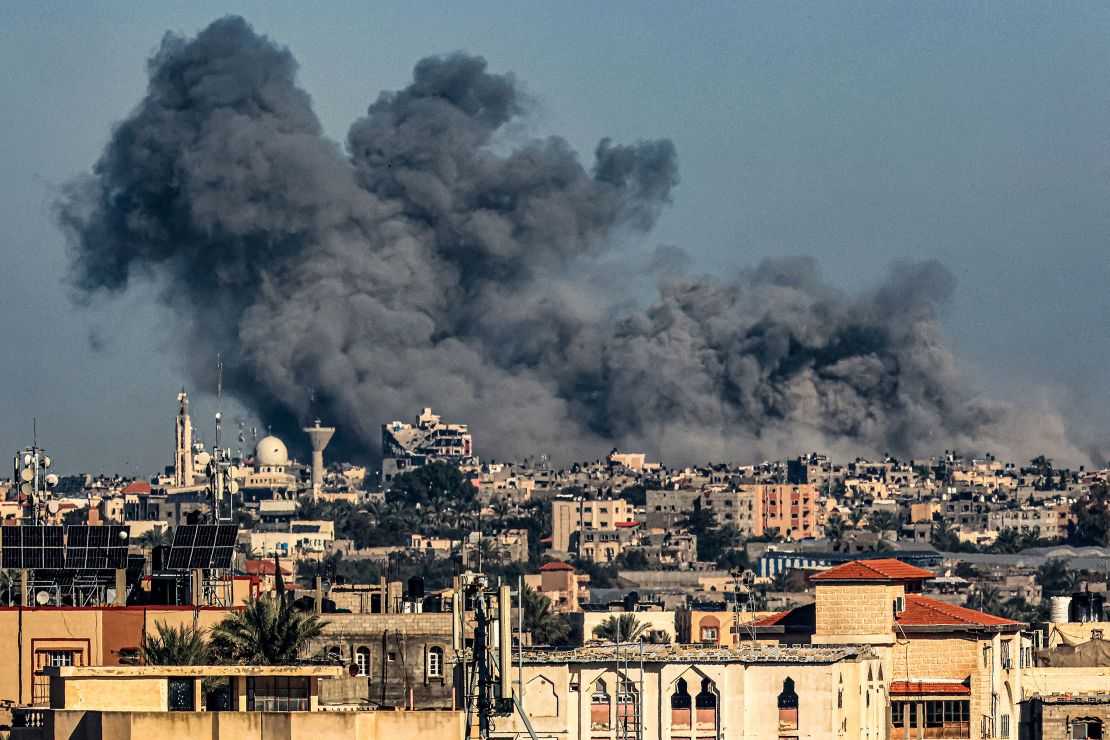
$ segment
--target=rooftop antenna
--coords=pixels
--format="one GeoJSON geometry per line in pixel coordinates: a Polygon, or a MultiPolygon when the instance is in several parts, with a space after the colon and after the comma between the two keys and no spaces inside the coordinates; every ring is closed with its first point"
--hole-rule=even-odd
{"type": "Polygon", "coordinates": [[[217,355],[217,400],[215,418],[215,447],[218,449],[220,445],[220,434],[222,414],[221,413],[222,391],[222,360],[219,352],[217,355]]]}

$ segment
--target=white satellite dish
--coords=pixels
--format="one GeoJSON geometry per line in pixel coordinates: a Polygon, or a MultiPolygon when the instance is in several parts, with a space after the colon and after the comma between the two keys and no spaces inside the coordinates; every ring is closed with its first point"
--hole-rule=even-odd
{"type": "Polygon", "coordinates": [[[21,484],[20,489],[21,494],[25,496],[29,497],[33,494],[34,490],[33,486],[30,482],[26,482],[21,484]]]}
{"type": "Polygon", "coordinates": [[[239,490],[239,484],[233,480],[228,483],[227,489],[230,494],[236,494],[239,490]]]}
{"type": "Polygon", "coordinates": [[[43,459],[43,465],[46,469],[47,468],[51,467],[52,463],[52,459],[48,456],[44,456],[43,459]]]}
{"type": "Polygon", "coordinates": [[[105,598],[108,603],[114,603],[116,599],[117,593],[116,589],[112,588],[108,588],[105,592],[105,598]]]}
{"type": "Polygon", "coordinates": [[[50,594],[46,591],[37,591],[35,598],[36,603],[40,605],[40,606],[44,606],[48,604],[50,600],[50,594]]]}
{"type": "Polygon", "coordinates": [[[27,467],[25,467],[20,470],[20,480],[27,482],[33,480],[34,476],[34,469],[27,467]]]}
{"type": "Polygon", "coordinates": [[[56,515],[60,508],[58,502],[53,500],[49,500],[47,504],[47,509],[51,515],[56,515]]]}
{"type": "Polygon", "coordinates": [[[227,473],[229,477],[234,478],[239,477],[240,472],[236,466],[232,465],[227,468],[227,473]]]}
{"type": "Polygon", "coordinates": [[[205,451],[201,451],[194,458],[194,462],[196,466],[202,468],[206,466],[210,462],[211,458],[210,454],[205,451]]]}
{"type": "Polygon", "coordinates": [[[126,541],[129,537],[129,530],[125,529],[119,532],[118,536],[121,541],[126,541]]]}
{"type": "Polygon", "coordinates": [[[53,473],[49,473],[45,479],[47,486],[52,487],[58,485],[59,481],[59,477],[53,473]]]}
{"type": "Polygon", "coordinates": [[[26,453],[23,458],[23,463],[25,466],[29,466],[32,464],[33,458],[30,453],[26,453]]]}

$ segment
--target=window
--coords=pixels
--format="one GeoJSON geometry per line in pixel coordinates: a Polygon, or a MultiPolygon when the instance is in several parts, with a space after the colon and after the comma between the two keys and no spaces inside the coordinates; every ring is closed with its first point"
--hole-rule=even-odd
{"type": "Polygon", "coordinates": [[[712,682],[706,677],[701,684],[701,690],[695,698],[695,717],[697,730],[711,730],[716,732],[717,722],[717,698],[712,682]]]}
{"type": "Polygon", "coordinates": [[[427,672],[429,677],[443,677],[444,657],[442,647],[433,647],[429,649],[427,659],[427,672]]]}
{"type": "Polygon", "coordinates": [[[610,697],[607,691],[607,685],[602,679],[598,679],[594,686],[594,690],[591,696],[591,730],[606,730],[610,729],[610,697]]]}
{"type": "Polygon", "coordinates": [[[195,678],[168,678],[168,686],[167,707],[169,711],[179,711],[192,712],[196,710],[195,703],[195,678]]]}
{"type": "Polygon", "coordinates": [[[779,730],[798,730],[799,716],[798,710],[799,699],[794,689],[794,681],[788,677],[784,680],[782,692],[778,695],[777,702],[779,717],[779,730]]]}
{"type": "Polygon", "coordinates": [[[330,661],[337,662],[341,661],[342,657],[341,648],[336,645],[331,645],[326,648],[325,652],[327,657],[330,661]]]}
{"type": "Polygon", "coordinates": [[[51,650],[47,652],[47,661],[45,665],[51,667],[66,667],[74,665],[74,652],[67,650],[51,650]]]}
{"type": "Polygon", "coordinates": [[[387,655],[387,661],[391,663],[397,662],[396,661],[396,653],[394,652],[389,652],[387,655]]]}
{"type": "Polygon", "coordinates": [[[1072,720],[1070,740],[1102,740],[1103,736],[1101,720],[1093,718],[1084,718],[1072,720]]]}
{"type": "Polygon", "coordinates": [[[671,730],[680,729],[691,730],[691,708],[692,704],[686,681],[680,678],[676,683],[674,692],[671,697],[671,730]]]}
{"type": "Polygon", "coordinates": [[[370,669],[370,651],[365,647],[359,647],[355,653],[355,663],[358,669],[358,676],[365,676],[369,675],[370,669]]]}
{"type": "Polygon", "coordinates": [[[1010,714],[1005,714],[1000,717],[999,732],[999,737],[1006,740],[1010,737],[1010,714]]]}
{"type": "Polygon", "coordinates": [[[309,711],[309,677],[268,677],[248,677],[248,711],[273,712],[309,711]]]}

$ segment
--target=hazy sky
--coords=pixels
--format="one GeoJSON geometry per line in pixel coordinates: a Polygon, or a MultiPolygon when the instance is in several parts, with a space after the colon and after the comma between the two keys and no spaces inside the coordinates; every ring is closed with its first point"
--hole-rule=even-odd
{"type": "MultiPolygon", "coordinates": [[[[222,14],[237,13],[293,52],[327,133],[338,140],[381,90],[406,86],[417,59],[459,49],[486,56],[493,71],[513,71],[536,99],[535,134],[558,133],[587,155],[605,135],[624,142],[664,137],[675,141],[683,182],[649,242],[680,245],[695,257],[695,271],[727,272],[769,256],[812,254],[835,283],[845,288],[872,284],[895,259],[934,257],[959,278],[955,299],[943,315],[946,331],[973,385],[986,396],[1014,400],[1047,395],[1068,415],[1078,438],[1107,446],[1109,341],[1110,225],[1110,5],[1091,3],[733,3],[232,3],[46,4],[9,2],[0,7],[0,342],[0,452],[6,455],[30,441],[32,417],[38,416],[41,439],[64,469],[149,474],[172,460],[174,395],[183,381],[161,308],[140,293],[78,309],[69,299],[64,242],[49,212],[59,185],[93,165],[112,128],[139,100],[145,87],[145,62],[167,30],[192,34],[222,14]]],[[[201,428],[210,428],[211,389],[193,389],[201,428]]]]}

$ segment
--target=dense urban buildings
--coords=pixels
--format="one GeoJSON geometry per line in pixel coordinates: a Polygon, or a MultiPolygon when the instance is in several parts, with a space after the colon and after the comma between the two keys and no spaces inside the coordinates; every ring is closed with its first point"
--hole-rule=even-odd
{"type": "MultiPolygon", "coordinates": [[[[0,690],[15,737],[61,737],[82,715],[136,732],[139,712],[170,712],[179,699],[198,713],[228,705],[249,713],[408,710],[430,713],[408,733],[455,731],[454,718],[481,716],[471,680],[476,625],[494,614],[510,650],[507,689],[523,709],[490,699],[492,737],[619,738],[1097,738],[1110,706],[1110,615],[1105,608],[1110,561],[1107,469],[1061,470],[1042,457],[1023,465],[947,452],[929,459],[836,460],[814,452],[784,461],[671,468],[639,452],[613,450],[602,459],[557,468],[547,459],[481,463],[466,424],[446,424],[425,408],[412,425],[392,422],[382,427],[389,454],[380,472],[322,457],[333,430],[314,420],[293,445],[310,453],[309,465],[296,460],[285,440],[271,433],[220,455],[198,443],[183,390],[174,421],[173,466],[149,479],[57,475],[28,497],[21,466],[2,486],[0,554],[26,544],[15,532],[64,531],[66,553],[90,531],[118,532],[124,559],[105,575],[47,571],[14,559],[1,593],[10,671],[0,690]],[[156,667],[143,646],[168,629],[214,634],[229,616],[267,601],[321,620],[321,631],[297,646],[298,665],[281,674],[286,698],[262,701],[279,678],[233,666],[156,667]],[[179,534],[193,527],[228,537],[226,565],[181,560],[179,534]],[[124,676],[131,686],[163,686],[151,706],[105,699],[124,676]],[[231,501],[232,519],[213,519],[216,489],[231,501]],[[508,601],[478,610],[476,601],[499,590],[508,601]],[[196,687],[230,686],[222,695],[196,687]]],[[[208,736],[226,737],[239,719],[205,726],[208,736]]],[[[30,469],[48,457],[34,447],[30,469]]],[[[357,737],[380,726],[348,727],[357,737]]]]}

